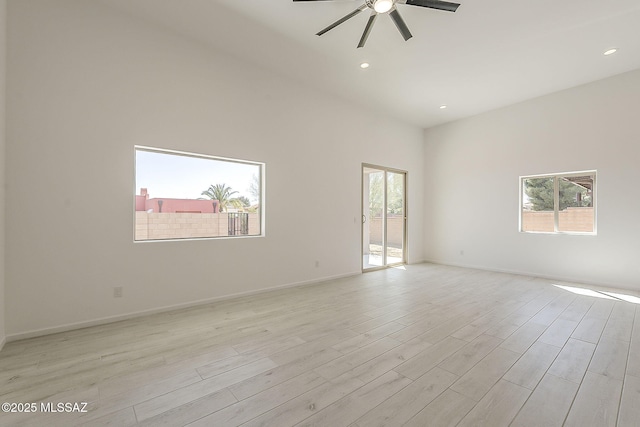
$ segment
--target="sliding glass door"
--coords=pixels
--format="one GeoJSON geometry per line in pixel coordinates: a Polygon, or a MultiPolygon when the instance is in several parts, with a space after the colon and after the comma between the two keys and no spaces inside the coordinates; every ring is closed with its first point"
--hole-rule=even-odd
{"type": "Polygon", "coordinates": [[[362,171],[362,266],[363,270],[381,268],[406,262],[406,172],[378,166],[364,164],[362,171]]]}

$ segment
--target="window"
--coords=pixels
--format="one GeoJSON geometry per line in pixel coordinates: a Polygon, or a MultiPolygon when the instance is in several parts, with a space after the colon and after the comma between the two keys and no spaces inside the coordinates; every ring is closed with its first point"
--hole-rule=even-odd
{"type": "Polygon", "coordinates": [[[134,241],[255,236],[264,235],[264,163],[136,146],[135,151],[135,181],[134,200],[135,212],[134,241]]]}
{"type": "Polygon", "coordinates": [[[520,232],[571,233],[596,233],[596,217],[595,213],[596,199],[596,171],[587,171],[585,172],[563,173],[558,174],[521,177],[520,182],[521,205],[520,214],[520,232]]]}

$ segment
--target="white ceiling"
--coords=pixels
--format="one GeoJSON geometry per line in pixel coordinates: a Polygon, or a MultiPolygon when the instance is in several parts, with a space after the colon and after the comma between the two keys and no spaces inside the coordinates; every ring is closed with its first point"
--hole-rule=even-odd
{"type": "Polygon", "coordinates": [[[455,13],[399,4],[398,9],[415,37],[405,42],[388,16],[380,16],[364,48],[356,48],[369,15],[366,11],[318,38],[315,33],[363,4],[365,0],[348,0],[295,2],[291,0],[102,0],[107,4],[162,25],[184,35],[195,38],[243,59],[372,109],[424,128],[469,116],[570,87],[640,68],[640,0],[458,0],[461,5],[455,13]],[[612,47],[620,48],[617,53],[604,57],[603,52],[612,47]],[[367,71],[360,69],[359,64],[365,60],[372,65],[367,71]]]}

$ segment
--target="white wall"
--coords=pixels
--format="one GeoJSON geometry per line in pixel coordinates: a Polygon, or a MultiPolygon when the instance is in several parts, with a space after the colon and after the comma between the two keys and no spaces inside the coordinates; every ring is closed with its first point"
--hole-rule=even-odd
{"type": "Polygon", "coordinates": [[[0,0],[0,351],[5,343],[5,150],[6,144],[5,135],[5,111],[6,77],[6,0],[0,0]]]}
{"type": "Polygon", "coordinates": [[[523,273],[567,280],[640,290],[640,120],[640,70],[557,93],[425,131],[425,253],[428,260],[444,263],[523,273]],[[519,176],[525,175],[585,170],[598,169],[597,236],[530,234],[518,233],[518,210],[519,176]]]}
{"type": "Polygon", "coordinates": [[[95,3],[82,0],[9,1],[9,25],[7,175],[7,336],[15,338],[76,326],[107,318],[279,286],[360,272],[360,208],[361,162],[380,164],[409,171],[410,262],[423,260],[423,130],[378,115],[260,69],[95,3]],[[134,144],[166,148],[266,162],[267,191],[266,238],[133,244],[134,144]],[[124,286],[124,298],[113,299],[113,286],[124,286]],[[328,213],[332,227],[308,227],[326,222],[328,213]]]}

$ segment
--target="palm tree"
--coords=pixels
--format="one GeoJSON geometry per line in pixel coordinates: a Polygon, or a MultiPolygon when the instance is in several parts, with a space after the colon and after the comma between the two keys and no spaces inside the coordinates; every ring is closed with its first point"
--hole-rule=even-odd
{"type": "Polygon", "coordinates": [[[224,211],[229,203],[233,203],[231,197],[231,196],[239,192],[237,191],[232,191],[231,187],[227,187],[225,183],[221,184],[211,185],[207,190],[202,192],[201,195],[209,197],[212,200],[216,200],[219,202],[220,212],[224,211]]]}

